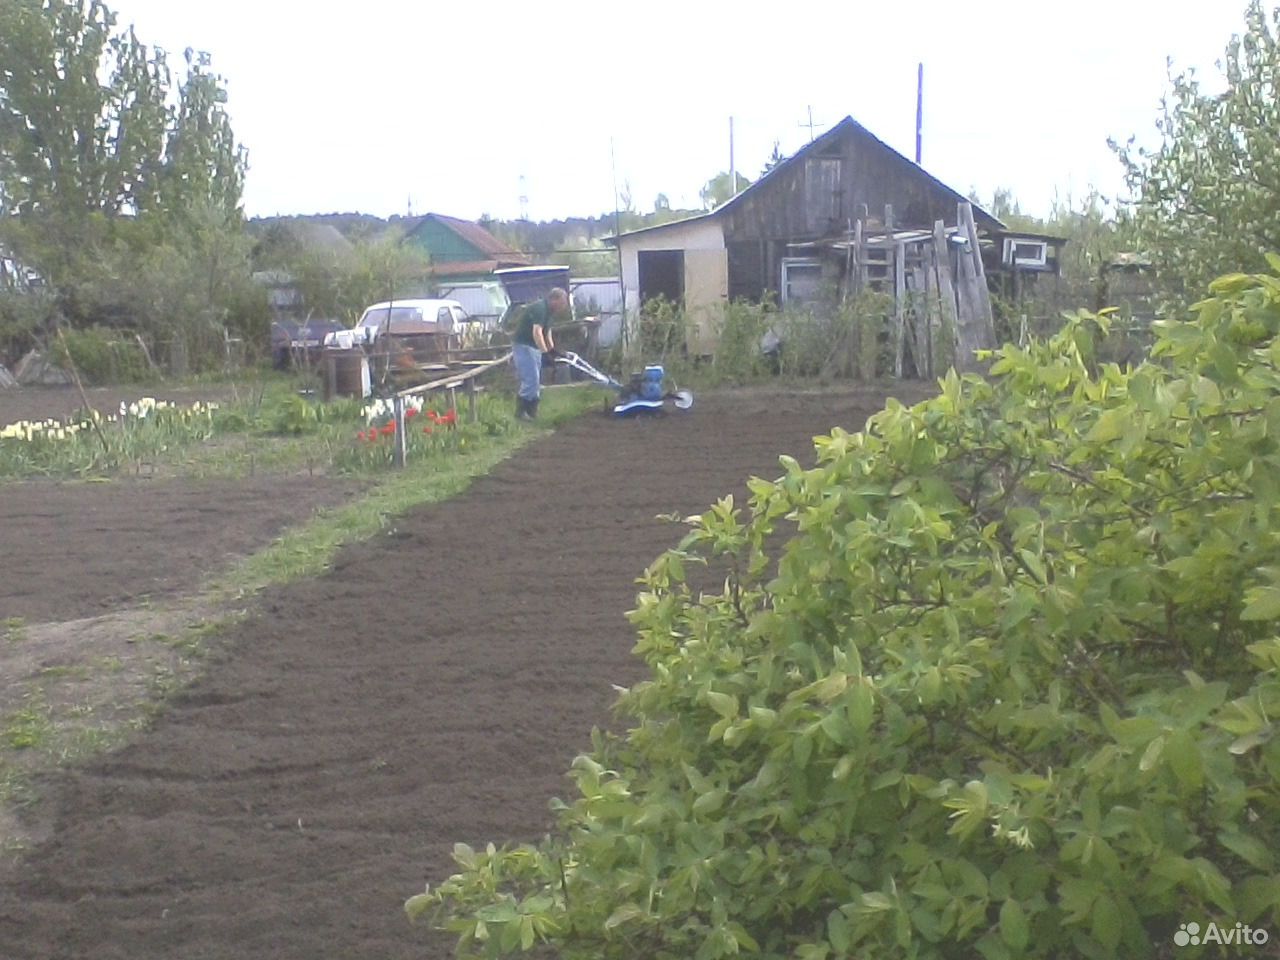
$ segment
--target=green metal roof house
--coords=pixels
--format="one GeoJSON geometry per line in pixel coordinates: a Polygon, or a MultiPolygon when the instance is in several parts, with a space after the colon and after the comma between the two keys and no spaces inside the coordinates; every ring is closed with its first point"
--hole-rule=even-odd
{"type": "Polygon", "coordinates": [[[402,242],[414,244],[426,252],[430,258],[432,275],[435,280],[461,281],[491,279],[494,269],[529,265],[530,259],[526,254],[513,250],[495,237],[477,223],[433,213],[407,222],[402,242]]]}

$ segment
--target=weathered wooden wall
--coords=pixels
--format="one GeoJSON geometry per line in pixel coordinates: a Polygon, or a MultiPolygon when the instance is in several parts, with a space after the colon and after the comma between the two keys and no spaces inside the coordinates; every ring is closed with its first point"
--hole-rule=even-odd
{"type": "MultiPolygon", "coordinates": [[[[874,212],[892,205],[897,226],[929,228],[935,220],[952,220],[960,196],[852,121],[843,122],[788,162],[774,169],[748,192],[725,207],[719,216],[723,219],[725,243],[729,251],[729,297],[758,299],[768,290],[777,290],[780,280],[780,260],[787,255],[786,243],[830,237],[847,230],[863,206],[874,212]]],[[[999,226],[996,222],[978,210],[979,227],[999,226]]]]}

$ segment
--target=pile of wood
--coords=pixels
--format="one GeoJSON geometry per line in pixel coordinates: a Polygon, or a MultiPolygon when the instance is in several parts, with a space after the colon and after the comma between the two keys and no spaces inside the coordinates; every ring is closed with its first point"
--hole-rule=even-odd
{"type": "MultiPolygon", "coordinates": [[[[895,230],[892,221],[892,208],[887,208],[884,227],[870,230],[862,218],[855,222],[850,239],[832,244],[846,256],[840,297],[845,303],[870,289],[891,295],[892,311],[890,326],[893,349],[893,376],[902,378],[908,357],[917,376],[931,378],[953,363],[959,372],[979,370],[985,366],[974,353],[996,346],[992,306],[971,206],[964,202],[958,206],[957,225],[949,228],[939,219],[931,230],[895,230]]],[[[874,354],[859,354],[850,334],[849,350],[834,359],[847,375],[855,368],[868,380],[873,374],[874,354]]]]}

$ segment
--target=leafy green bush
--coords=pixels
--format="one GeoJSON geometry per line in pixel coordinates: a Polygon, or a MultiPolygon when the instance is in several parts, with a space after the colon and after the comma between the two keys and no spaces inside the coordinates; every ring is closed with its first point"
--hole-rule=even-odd
{"type": "Polygon", "coordinates": [[[647,362],[668,362],[684,356],[689,332],[688,320],[680,305],[660,296],[645,301],[637,319],[636,331],[639,354],[647,362]]]}
{"type": "Polygon", "coordinates": [[[684,957],[708,960],[745,951],[771,958],[1170,957],[1180,924],[1265,927],[1280,924],[1280,633],[1280,282],[1274,275],[1223,277],[1188,322],[1161,323],[1152,360],[1132,369],[1096,364],[1094,349],[1107,318],[1079,313],[1049,342],[999,350],[989,380],[947,375],[939,396],[909,409],[893,402],[858,435],[838,430],[817,440],[818,465],[807,471],[787,457],[779,481],[753,480],[746,512],[727,498],[697,519],[681,543],[650,566],[633,618],[649,677],[621,696],[624,736],[593,735],[593,750],[572,765],[577,797],[561,807],[557,833],[538,847],[456,851],[460,873],[405,905],[460,935],[463,953],[498,955],[553,940],[565,958],[684,957]]]}
{"type": "Polygon", "coordinates": [[[59,366],[68,367],[68,356],[84,382],[96,384],[125,383],[143,383],[155,378],[141,346],[128,332],[98,326],[65,330],[62,337],[52,342],[52,357],[59,366]]]}
{"type": "Polygon", "coordinates": [[[715,344],[710,373],[717,382],[741,383],[757,379],[771,372],[772,366],[763,349],[764,338],[778,314],[768,303],[755,304],[744,300],[727,302],[715,324],[715,344]]]}

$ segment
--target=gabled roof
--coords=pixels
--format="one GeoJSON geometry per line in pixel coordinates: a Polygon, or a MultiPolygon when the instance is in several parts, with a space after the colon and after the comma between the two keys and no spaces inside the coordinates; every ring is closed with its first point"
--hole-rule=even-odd
{"type": "Polygon", "coordinates": [[[527,262],[527,255],[514,250],[494,236],[478,223],[434,213],[430,213],[407,222],[404,237],[413,236],[426,222],[432,221],[450,230],[467,243],[489,258],[502,261],[527,262]]]}
{"type": "MultiPolygon", "coordinates": [[[[604,239],[608,243],[614,242],[621,237],[627,237],[717,217],[741,203],[745,197],[782,171],[801,161],[812,154],[820,152],[829,144],[850,133],[868,139],[906,164],[916,166],[913,162],[882,141],[850,116],[847,116],[836,125],[769,170],[751,185],[708,213],[630,231],[604,239]]],[[[950,194],[959,202],[967,202],[972,204],[976,218],[1003,228],[1004,224],[997,218],[920,167],[916,167],[920,176],[930,181],[939,189],[950,194]]]]}
{"type": "Polygon", "coordinates": [[[341,256],[346,256],[354,253],[354,246],[334,225],[300,220],[291,224],[290,228],[299,241],[310,247],[323,250],[341,256]]]}

